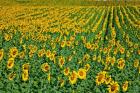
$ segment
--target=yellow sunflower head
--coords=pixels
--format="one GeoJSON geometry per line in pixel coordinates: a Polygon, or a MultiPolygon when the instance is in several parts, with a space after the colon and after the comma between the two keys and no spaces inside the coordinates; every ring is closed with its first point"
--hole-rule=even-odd
{"type": "Polygon", "coordinates": [[[97,60],[97,62],[101,62],[102,58],[101,59],[101,55],[98,55],[97,60]]]}
{"type": "Polygon", "coordinates": [[[26,63],[22,65],[22,70],[25,71],[29,71],[29,63],[26,63]]]}
{"type": "Polygon", "coordinates": [[[14,47],[10,49],[10,57],[11,57],[15,58],[18,54],[18,49],[15,47],[14,47]]]}
{"type": "Polygon", "coordinates": [[[69,77],[70,84],[75,84],[77,80],[77,75],[76,71],[73,71],[69,77]]]}
{"type": "Polygon", "coordinates": [[[126,92],[128,88],[128,81],[125,81],[122,86],[123,92],[126,92]]]}
{"type": "Polygon", "coordinates": [[[81,68],[78,70],[78,77],[81,79],[86,79],[86,70],[81,68]]]}
{"type": "Polygon", "coordinates": [[[126,57],[130,58],[128,57],[130,57],[130,52],[128,50],[126,53],[126,57]]]}
{"type": "Polygon", "coordinates": [[[103,53],[106,54],[107,53],[107,49],[106,46],[103,50],[103,53]]]}
{"type": "Polygon", "coordinates": [[[62,40],[61,45],[62,48],[65,47],[66,43],[67,42],[63,41],[62,40]]]}
{"type": "Polygon", "coordinates": [[[117,93],[119,90],[119,84],[116,82],[112,81],[108,87],[108,89],[109,93],[117,93]]]}
{"type": "Polygon", "coordinates": [[[38,57],[43,57],[46,51],[44,50],[46,49],[42,49],[38,51],[38,57]]]}
{"type": "Polygon", "coordinates": [[[27,81],[29,77],[29,75],[28,71],[23,71],[22,74],[22,79],[23,81],[27,81]]]}
{"type": "Polygon", "coordinates": [[[50,67],[48,63],[43,63],[41,66],[42,71],[44,72],[48,72],[50,69],[50,67]]]}
{"type": "Polygon", "coordinates": [[[73,42],[69,41],[66,41],[67,46],[71,46],[71,43],[73,42]]]}
{"type": "Polygon", "coordinates": [[[85,54],[83,58],[83,61],[88,61],[90,59],[90,55],[89,54],[85,54]]]}
{"type": "Polygon", "coordinates": [[[68,76],[70,72],[70,68],[68,67],[64,69],[64,75],[67,76],[68,76]]]}
{"type": "Polygon", "coordinates": [[[92,59],[94,60],[92,61],[96,61],[96,57],[97,58],[95,54],[92,59]]]}
{"type": "Polygon", "coordinates": [[[21,52],[20,52],[18,56],[19,56],[20,59],[23,59],[25,56],[25,52],[23,51],[21,52]]]}
{"type": "Polygon", "coordinates": [[[30,50],[29,55],[30,58],[33,57],[34,53],[31,51],[30,50]]]}
{"type": "Polygon", "coordinates": [[[134,66],[136,69],[139,65],[139,61],[140,60],[136,59],[134,61],[134,66]]]}
{"type": "Polygon", "coordinates": [[[62,67],[63,66],[65,61],[64,57],[61,56],[59,59],[59,65],[61,69],[62,67]]]}
{"type": "Polygon", "coordinates": [[[125,48],[121,47],[120,49],[120,53],[123,54],[124,54],[125,50],[125,48]]]}
{"type": "Polygon", "coordinates": [[[91,49],[92,47],[92,43],[91,45],[89,41],[87,44],[86,42],[86,47],[87,49],[91,49]]]}
{"type": "Polygon", "coordinates": [[[108,65],[111,61],[111,57],[108,55],[106,58],[106,62],[108,65]]]}
{"type": "Polygon", "coordinates": [[[84,67],[85,70],[88,71],[89,71],[90,67],[90,64],[86,64],[84,67]]]}
{"type": "Polygon", "coordinates": [[[63,87],[65,83],[66,82],[62,79],[60,79],[60,87],[63,87]]]}
{"type": "Polygon", "coordinates": [[[112,66],[114,66],[114,64],[116,60],[115,56],[114,58],[113,56],[110,61],[112,66]]]}
{"type": "Polygon", "coordinates": [[[140,49],[136,52],[138,52],[138,55],[140,55],[140,49]]]}
{"type": "Polygon", "coordinates": [[[15,78],[16,74],[14,73],[10,73],[8,76],[9,81],[10,80],[13,80],[15,78]]]}
{"type": "Polygon", "coordinates": [[[8,34],[5,33],[4,35],[4,39],[7,41],[11,40],[12,39],[12,35],[8,34]]]}
{"type": "Polygon", "coordinates": [[[118,60],[118,67],[119,69],[123,69],[125,65],[125,60],[121,58],[118,60]]]}
{"type": "Polygon", "coordinates": [[[107,85],[111,83],[112,79],[111,76],[107,75],[106,74],[105,80],[105,84],[107,84],[107,85]]]}
{"type": "Polygon", "coordinates": [[[50,59],[52,62],[55,58],[55,54],[53,53],[51,53],[50,58],[50,59]]]}
{"type": "Polygon", "coordinates": [[[102,83],[104,83],[106,74],[106,71],[101,71],[101,73],[100,71],[96,77],[96,84],[99,85],[102,83]]]}
{"type": "Polygon", "coordinates": [[[8,60],[7,67],[8,69],[12,69],[14,65],[14,58],[9,58],[8,60]]]}
{"type": "Polygon", "coordinates": [[[0,49],[0,62],[3,58],[4,54],[4,50],[2,49],[0,49]]]}
{"type": "Polygon", "coordinates": [[[51,52],[52,51],[48,50],[46,52],[46,57],[48,57],[49,58],[51,54],[51,52]]]}
{"type": "Polygon", "coordinates": [[[118,52],[118,48],[114,48],[114,50],[113,54],[116,55],[118,52]]]}

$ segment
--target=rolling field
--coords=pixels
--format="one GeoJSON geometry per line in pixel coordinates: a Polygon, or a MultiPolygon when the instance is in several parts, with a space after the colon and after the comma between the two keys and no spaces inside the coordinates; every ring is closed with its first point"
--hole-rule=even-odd
{"type": "Polygon", "coordinates": [[[13,6],[0,6],[0,93],[125,93],[140,93],[140,6],[68,6],[70,7],[65,6],[61,7],[57,6],[24,6],[17,5],[13,6]]]}

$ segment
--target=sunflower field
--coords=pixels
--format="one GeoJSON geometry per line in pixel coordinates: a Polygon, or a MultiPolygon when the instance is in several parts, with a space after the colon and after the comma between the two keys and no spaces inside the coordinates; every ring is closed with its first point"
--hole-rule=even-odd
{"type": "Polygon", "coordinates": [[[17,5],[11,6],[7,5],[3,6],[1,4],[0,9],[0,93],[140,93],[140,6],[123,6],[119,5],[115,6],[62,6],[55,6],[35,5],[31,6],[21,5],[17,5]]]}

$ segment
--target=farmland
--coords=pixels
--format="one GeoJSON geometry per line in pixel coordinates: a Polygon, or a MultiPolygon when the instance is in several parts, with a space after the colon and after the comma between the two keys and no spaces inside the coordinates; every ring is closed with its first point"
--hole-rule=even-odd
{"type": "Polygon", "coordinates": [[[0,8],[0,93],[87,93],[124,93],[122,92],[131,93],[140,93],[140,61],[139,63],[140,57],[140,6],[127,5],[127,6],[122,5],[96,6],[61,6],[29,5],[22,5],[12,2],[16,5],[1,5],[0,8]]]}

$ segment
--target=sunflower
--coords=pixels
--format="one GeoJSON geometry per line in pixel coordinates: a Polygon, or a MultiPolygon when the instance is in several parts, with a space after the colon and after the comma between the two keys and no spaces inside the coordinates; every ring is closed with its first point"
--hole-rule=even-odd
{"type": "Polygon", "coordinates": [[[86,71],[89,71],[90,67],[90,64],[86,64],[84,67],[86,71]]]}
{"type": "Polygon", "coordinates": [[[111,84],[109,83],[113,80],[112,79],[110,75],[106,75],[105,80],[105,84],[108,84],[106,85],[111,84]]]}
{"type": "Polygon", "coordinates": [[[41,66],[42,71],[44,72],[48,72],[50,69],[50,67],[48,63],[43,63],[41,66]]]}
{"type": "Polygon", "coordinates": [[[13,80],[15,78],[16,74],[14,73],[10,73],[8,76],[9,81],[10,80],[13,80]]]}
{"type": "Polygon", "coordinates": [[[50,58],[50,59],[52,62],[55,58],[55,54],[53,53],[51,53],[50,58]]]}
{"type": "Polygon", "coordinates": [[[60,79],[60,87],[63,87],[65,82],[63,79],[60,79]]]}
{"type": "Polygon", "coordinates": [[[114,64],[116,60],[115,56],[114,58],[113,56],[110,61],[112,66],[114,66],[114,64]]]}
{"type": "Polygon", "coordinates": [[[89,54],[85,54],[83,58],[83,61],[88,61],[90,59],[90,55],[89,54]]]}
{"type": "Polygon", "coordinates": [[[119,84],[116,82],[112,81],[108,87],[108,89],[109,93],[117,93],[119,90],[119,84]]]}
{"type": "Polygon", "coordinates": [[[23,43],[23,39],[22,36],[19,40],[19,43],[22,44],[23,43]]]}
{"type": "Polygon", "coordinates": [[[126,57],[130,58],[128,57],[130,57],[130,52],[128,50],[126,53],[126,57]]]}
{"type": "Polygon", "coordinates": [[[106,46],[103,50],[103,53],[106,54],[107,53],[107,49],[106,46]]]}
{"type": "Polygon", "coordinates": [[[94,55],[92,59],[94,60],[92,61],[96,61],[96,55],[94,55]]]}
{"type": "Polygon", "coordinates": [[[138,51],[138,55],[140,55],[140,48],[138,51]]]}
{"type": "Polygon", "coordinates": [[[22,74],[22,79],[23,81],[27,81],[29,77],[29,75],[28,71],[23,71],[22,74]]]}
{"type": "Polygon", "coordinates": [[[57,48],[56,47],[56,44],[55,43],[51,43],[52,50],[53,49],[57,48]]]}
{"type": "Polygon", "coordinates": [[[3,58],[4,54],[4,50],[2,49],[0,49],[0,62],[3,58]]]}
{"type": "Polygon", "coordinates": [[[60,38],[58,36],[55,40],[56,43],[60,42],[60,38]]]}
{"type": "Polygon", "coordinates": [[[99,47],[99,46],[96,42],[94,46],[94,47],[96,51],[99,47]]]}
{"type": "Polygon", "coordinates": [[[139,60],[137,59],[135,60],[134,61],[134,66],[136,69],[139,65],[139,60]]]}
{"type": "Polygon", "coordinates": [[[68,67],[64,69],[64,75],[67,76],[69,75],[70,69],[69,67],[68,67]]]}
{"type": "Polygon", "coordinates": [[[43,57],[46,51],[44,50],[46,49],[42,49],[38,51],[38,57],[43,57]]]}
{"type": "Polygon", "coordinates": [[[134,44],[134,48],[136,49],[140,46],[138,44],[134,44]]]}
{"type": "Polygon", "coordinates": [[[31,49],[30,50],[34,53],[37,51],[38,47],[34,45],[33,45],[31,49]]]}
{"type": "Polygon", "coordinates": [[[114,39],[116,37],[116,33],[115,28],[112,28],[112,32],[111,35],[114,39]]]}
{"type": "Polygon", "coordinates": [[[69,63],[72,59],[72,56],[68,56],[67,59],[69,63]]]}
{"type": "Polygon", "coordinates": [[[77,75],[76,71],[73,71],[69,77],[70,84],[75,84],[77,80],[77,75]]]}
{"type": "Polygon", "coordinates": [[[113,39],[111,43],[112,43],[113,46],[115,46],[115,39],[113,39]]]}
{"type": "Polygon", "coordinates": [[[9,58],[8,60],[7,67],[8,69],[12,69],[14,65],[14,58],[9,58]]]}
{"type": "Polygon", "coordinates": [[[63,41],[62,40],[61,45],[62,48],[65,47],[66,43],[67,42],[63,41]]]}
{"type": "Polygon", "coordinates": [[[26,45],[24,45],[26,44],[22,45],[24,51],[26,52],[26,45]]]}
{"type": "Polygon", "coordinates": [[[115,47],[114,50],[113,54],[116,55],[118,51],[117,47],[116,49],[115,47]]]}
{"type": "Polygon", "coordinates": [[[7,41],[11,40],[12,39],[12,35],[8,34],[5,33],[4,35],[4,39],[7,41]]]}
{"type": "Polygon", "coordinates": [[[22,65],[22,70],[25,71],[29,71],[29,63],[26,63],[22,65]]]}
{"type": "Polygon", "coordinates": [[[25,56],[25,52],[23,51],[18,54],[18,55],[20,59],[23,59],[25,56]]]}
{"type": "Polygon", "coordinates": [[[74,41],[75,40],[75,36],[70,36],[70,41],[74,41]]]}
{"type": "Polygon", "coordinates": [[[81,37],[81,38],[84,44],[86,43],[86,37],[82,36],[81,37]]]}
{"type": "Polygon", "coordinates": [[[104,83],[106,74],[106,71],[101,71],[101,73],[100,71],[96,77],[96,84],[99,85],[102,83],[104,83]]]}
{"type": "Polygon", "coordinates": [[[66,45],[69,46],[71,46],[72,41],[71,43],[71,41],[66,41],[66,45]]]}
{"type": "Polygon", "coordinates": [[[123,92],[126,92],[128,88],[128,81],[125,81],[122,86],[123,92]]]}
{"type": "Polygon", "coordinates": [[[98,55],[97,60],[97,62],[101,62],[102,58],[101,60],[101,55],[98,55]]]}
{"type": "Polygon", "coordinates": [[[125,60],[121,58],[119,59],[118,60],[118,67],[119,69],[123,69],[125,65],[125,60]]]}
{"type": "Polygon", "coordinates": [[[33,45],[29,45],[28,47],[30,51],[31,50],[33,49],[33,45]]]}
{"type": "Polygon", "coordinates": [[[121,54],[124,54],[125,50],[125,48],[121,47],[119,51],[120,51],[121,54]]]}
{"type": "Polygon", "coordinates": [[[87,49],[91,49],[92,47],[92,43],[91,45],[88,41],[88,43],[85,44],[87,45],[85,45],[87,49]]]}
{"type": "Polygon", "coordinates": [[[32,56],[33,58],[34,53],[35,52],[30,51],[29,54],[30,59],[32,56]]]}
{"type": "Polygon", "coordinates": [[[86,79],[86,70],[81,68],[78,70],[78,77],[81,79],[86,79]]]}
{"type": "Polygon", "coordinates": [[[111,60],[111,57],[108,55],[106,58],[106,64],[109,64],[111,60]]]}
{"type": "Polygon", "coordinates": [[[16,47],[12,47],[14,48],[11,48],[9,54],[10,52],[10,57],[11,57],[15,58],[18,54],[18,49],[16,47]]]}
{"type": "Polygon", "coordinates": [[[49,57],[51,56],[51,52],[52,51],[48,50],[46,52],[46,57],[50,58],[49,57]]]}
{"type": "Polygon", "coordinates": [[[59,59],[59,65],[61,69],[62,67],[63,66],[65,61],[64,57],[61,56],[59,59]]]}
{"type": "Polygon", "coordinates": [[[105,64],[104,69],[105,70],[110,70],[110,66],[107,64],[105,64]]]}

